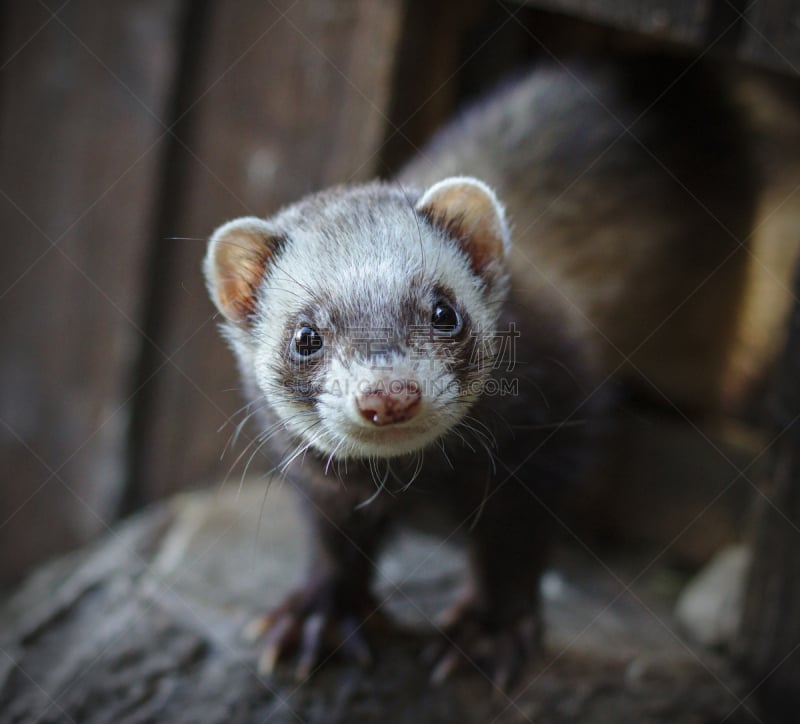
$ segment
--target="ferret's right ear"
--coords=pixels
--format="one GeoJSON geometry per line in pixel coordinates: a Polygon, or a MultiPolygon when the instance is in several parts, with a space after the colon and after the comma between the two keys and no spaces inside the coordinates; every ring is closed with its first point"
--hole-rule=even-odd
{"type": "Polygon", "coordinates": [[[510,246],[510,233],[504,209],[492,189],[480,180],[470,177],[450,177],[431,186],[417,203],[417,211],[429,220],[431,224],[458,242],[469,258],[473,270],[480,276],[487,276],[507,257],[510,246]]]}
{"type": "Polygon", "coordinates": [[[218,228],[210,238],[204,264],[207,287],[212,300],[223,315],[229,320],[237,324],[246,324],[255,310],[257,288],[273,255],[281,242],[281,238],[267,222],[255,217],[244,217],[229,222],[218,228]]]}

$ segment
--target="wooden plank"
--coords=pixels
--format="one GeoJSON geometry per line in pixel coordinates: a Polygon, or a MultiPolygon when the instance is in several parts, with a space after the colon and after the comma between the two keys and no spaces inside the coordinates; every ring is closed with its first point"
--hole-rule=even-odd
{"type": "Polygon", "coordinates": [[[770,3],[752,3],[748,5],[739,54],[745,60],[767,66],[778,71],[796,76],[800,74],[800,6],[793,0],[774,0],[770,3]]]}
{"type": "Polygon", "coordinates": [[[112,519],[123,481],[129,369],[138,341],[139,287],[160,149],[161,126],[155,117],[162,112],[170,84],[178,0],[102,3],[69,3],[54,17],[43,4],[12,0],[4,5],[2,96],[0,100],[0,205],[5,240],[0,276],[0,463],[3,477],[0,499],[0,581],[12,579],[37,559],[87,539],[112,519]]]}
{"type": "Polygon", "coordinates": [[[401,43],[397,50],[396,71],[392,82],[393,90],[389,113],[392,123],[386,129],[388,134],[381,150],[382,168],[378,169],[381,176],[389,176],[417,152],[419,148],[445,120],[453,110],[460,89],[463,34],[485,15],[488,0],[444,0],[432,4],[423,0],[408,0],[401,43]]]}
{"type": "Polygon", "coordinates": [[[663,0],[617,0],[611,3],[600,0],[517,0],[522,4],[651,36],[656,39],[676,42],[699,48],[711,47],[716,55],[723,53],[736,56],[743,61],[759,65],[793,76],[800,74],[800,9],[794,0],[776,0],[772,2],[732,2],[728,0],[682,0],[678,2],[663,0]]]}
{"type": "Polygon", "coordinates": [[[711,9],[712,0],[618,0],[611,2],[604,0],[520,0],[527,4],[556,12],[575,15],[593,21],[656,36],[662,39],[689,44],[699,45],[703,43],[706,25],[711,9]]]}
{"type": "Polygon", "coordinates": [[[797,615],[800,599],[800,389],[797,382],[797,371],[800,364],[800,274],[798,267],[794,284],[794,304],[785,345],[772,381],[771,430],[774,443],[768,450],[768,471],[758,503],[752,562],[749,571],[737,653],[740,665],[747,676],[748,689],[763,706],[766,722],[787,722],[795,720],[800,703],[800,619],[797,615]]]}
{"type": "Polygon", "coordinates": [[[441,645],[443,635],[433,622],[458,597],[464,575],[464,551],[429,536],[403,531],[382,558],[375,592],[383,614],[401,625],[368,628],[375,657],[370,666],[355,666],[342,655],[326,660],[322,669],[302,682],[295,679],[293,662],[282,662],[270,678],[259,676],[255,665],[266,644],[246,645],[241,634],[247,620],[282,599],[302,572],[306,558],[305,528],[291,489],[274,486],[264,506],[264,482],[220,495],[196,492],[158,506],[124,524],[116,535],[44,572],[20,588],[0,612],[0,707],[4,722],[93,724],[151,722],[299,724],[305,722],[463,724],[545,722],[549,724],[747,722],[780,720],[731,717],[743,695],[722,657],[705,652],[682,639],[670,611],[676,572],[657,556],[643,575],[641,552],[625,560],[602,549],[603,565],[582,550],[563,555],[542,591],[547,644],[505,694],[474,668],[462,669],[443,685],[432,685],[425,651],[441,645]]]}
{"type": "Polygon", "coordinates": [[[270,215],[281,205],[331,183],[370,178],[377,170],[377,151],[384,135],[393,63],[404,12],[403,3],[362,0],[266,3],[251,1],[215,4],[196,103],[190,110],[184,167],[186,194],[176,209],[170,236],[191,238],[187,241],[167,241],[170,260],[169,296],[163,304],[163,327],[157,339],[161,357],[170,356],[170,364],[160,369],[148,387],[151,403],[136,465],[140,502],[188,485],[221,479],[236,455],[218,459],[232,428],[216,432],[242,404],[232,356],[220,341],[200,272],[206,237],[223,221],[242,214],[270,215]]]}

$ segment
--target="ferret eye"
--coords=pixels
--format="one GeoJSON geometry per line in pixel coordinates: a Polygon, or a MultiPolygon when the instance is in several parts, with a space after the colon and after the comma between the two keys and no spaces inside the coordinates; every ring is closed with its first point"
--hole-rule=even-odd
{"type": "Polygon", "coordinates": [[[446,301],[440,299],[434,306],[432,313],[431,321],[433,328],[435,334],[449,336],[453,336],[459,333],[462,327],[462,321],[460,316],[456,310],[446,301]]]}
{"type": "Polygon", "coordinates": [[[316,327],[308,325],[303,325],[296,330],[294,337],[294,351],[302,357],[309,357],[319,352],[323,346],[323,338],[316,327]]]}

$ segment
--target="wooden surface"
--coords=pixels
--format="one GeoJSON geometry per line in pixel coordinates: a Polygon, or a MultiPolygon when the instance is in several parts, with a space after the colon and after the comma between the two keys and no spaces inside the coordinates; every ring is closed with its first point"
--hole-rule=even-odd
{"type": "Polygon", "coordinates": [[[745,62],[760,65],[785,74],[796,76],[800,73],[800,5],[794,0],[739,2],[728,0],[620,0],[616,2],[601,0],[519,0],[526,5],[566,14],[687,46],[695,51],[725,52],[745,62]]]}
{"type": "Polygon", "coordinates": [[[800,75],[800,5],[794,0],[774,0],[770,3],[764,2],[753,3],[748,12],[745,33],[740,45],[741,51],[740,55],[745,60],[756,62],[794,76],[800,75]]]}
{"type": "Polygon", "coordinates": [[[220,454],[240,417],[229,420],[243,403],[233,359],[220,338],[200,272],[206,239],[216,226],[238,215],[270,216],[283,204],[335,182],[370,179],[377,170],[377,154],[387,120],[388,91],[403,10],[402,3],[355,0],[345,2],[271,3],[255,1],[213,5],[209,21],[213,30],[201,62],[192,71],[199,74],[190,106],[184,110],[186,133],[182,134],[179,154],[181,194],[164,229],[169,238],[158,240],[164,248],[157,262],[170,268],[154,332],[153,374],[145,391],[148,408],[142,419],[141,449],[137,450],[141,500],[152,499],[190,484],[204,484],[230,468],[233,456],[220,463],[220,454]]]}
{"type": "Polygon", "coordinates": [[[786,724],[796,721],[800,700],[800,619],[797,615],[800,605],[800,390],[797,383],[797,373],[800,363],[800,274],[794,284],[795,299],[789,334],[772,390],[772,430],[775,442],[769,454],[770,465],[763,492],[757,501],[758,518],[738,650],[739,663],[748,676],[751,697],[761,702],[768,722],[786,724]]]}
{"type": "Polygon", "coordinates": [[[437,641],[436,615],[454,598],[464,571],[463,552],[437,538],[403,535],[377,566],[376,595],[396,626],[369,630],[375,663],[362,669],[334,654],[309,680],[295,680],[292,660],[280,665],[274,676],[258,675],[256,664],[261,648],[241,638],[246,622],[280,600],[302,573],[305,541],[289,487],[274,485],[267,492],[262,478],[255,485],[183,496],[132,520],[88,550],[44,569],[0,609],[0,706],[5,721],[101,724],[111,721],[324,723],[347,722],[583,723],[692,724],[715,721],[741,724],[761,721],[753,702],[742,701],[737,681],[721,659],[683,639],[670,612],[674,575],[661,567],[625,564],[605,553],[570,553],[544,579],[544,615],[548,625],[541,657],[525,668],[506,691],[494,687],[477,661],[465,662],[462,670],[442,685],[431,685],[424,650],[437,641]]]}
{"type": "Polygon", "coordinates": [[[155,201],[155,184],[164,147],[161,118],[171,87],[178,1],[146,0],[140,3],[104,4],[71,3],[55,16],[38,2],[5,2],[2,29],[3,67],[0,106],[0,212],[2,219],[4,260],[0,267],[0,442],[0,582],[17,576],[35,561],[93,536],[114,519],[125,476],[126,433],[131,409],[133,363],[142,340],[140,317],[145,252],[155,201]]]}
{"type": "Polygon", "coordinates": [[[704,26],[712,4],[712,0],[622,0],[618,2],[605,2],[601,0],[525,0],[526,4],[561,13],[566,13],[628,30],[634,30],[685,43],[698,44],[703,40],[704,26]]]}

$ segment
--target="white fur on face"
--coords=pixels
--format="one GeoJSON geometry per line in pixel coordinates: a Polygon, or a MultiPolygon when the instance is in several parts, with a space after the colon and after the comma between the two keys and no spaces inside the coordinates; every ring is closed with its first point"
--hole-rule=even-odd
{"type": "Polygon", "coordinates": [[[415,330],[429,325],[437,287],[452,291],[452,303],[469,317],[471,334],[487,335],[494,327],[506,289],[490,289],[472,272],[467,258],[454,241],[420,221],[404,198],[393,198],[375,214],[375,201],[366,190],[363,199],[339,199],[333,195],[322,202],[291,207],[273,220],[274,227],[290,229],[287,242],[260,286],[252,328],[246,333],[231,333],[244,376],[251,379],[284,425],[302,444],[335,457],[391,457],[420,450],[448,432],[462,419],[476,398],[474,382],[489,372],[471,370],[468,389],[450,364],[436,354],[434,342],[410,342],[415,330]],[[357,391],[389,384],[393,379],[415,383],[423,394],[417,414],[408,421],[379,427],[371,425],[359,415],[356,405],[357,391]],[[291,333],[302,324],[316,325],[326,342],[321,359],[297,374],[297,379],[314,391],[306,395],[292,393],[291,333]],[[379,349],[381,337],[391,343],[384,352],[379,349]],[[374,341],[369,353],[365,351],[364,338],[374,341]]]}

